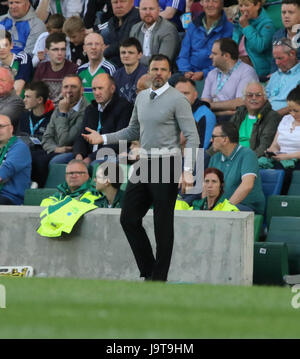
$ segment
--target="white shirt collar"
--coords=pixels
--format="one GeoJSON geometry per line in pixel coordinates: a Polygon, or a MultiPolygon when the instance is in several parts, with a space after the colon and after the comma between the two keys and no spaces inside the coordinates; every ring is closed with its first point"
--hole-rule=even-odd
{"type": "Polygon", "coordinates": [[[148,31],[151,32],[152,32],[155,26],[156,22],[155,22],[148,28],[146,27],[145,22],[143,25],[141,29],[144,33],[148,31]]]}
{"type": "Polygon", "coordinates": [[[168,80],[161,88],[154,90],[151,88],[149,89],[150,93],[153,92],[155,92],[157,95],[157,97],[164,93],[170,86],[168,82],[168,80]]]}
{"type": "Polygon", "coordinates": [[[103,105],[105,106],[103,106],[100,104],[98,104],[98,111],[103,112],[107,106],[111,101],[110,99],[108,102],[103,105]]]}
{"type": "Polygon", "coordinates": [[[75,111],[78,112],[81,104],[82,98],[82,96],[75,106],[71,107],[73,108],[71,109],[75,111]]]}

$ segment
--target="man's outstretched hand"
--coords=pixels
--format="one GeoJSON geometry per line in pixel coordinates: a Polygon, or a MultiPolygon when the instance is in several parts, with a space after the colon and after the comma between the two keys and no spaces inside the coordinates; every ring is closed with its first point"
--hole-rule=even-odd
{"type": "Polygon", "coordinates": [[[93,145],[98,144],[102,144],[103,142],[103,138],[98,132],[87,127],[86,126],[85,130],[90,133],[86,134],[82,134],[82,137],[88,142],[93,145]]]}

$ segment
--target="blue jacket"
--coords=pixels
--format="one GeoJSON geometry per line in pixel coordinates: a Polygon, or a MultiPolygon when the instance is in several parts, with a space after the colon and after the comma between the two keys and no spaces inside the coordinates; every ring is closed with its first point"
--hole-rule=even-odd
{"type": "Polygon", "coordinates": [[[261,11],[258,17],[254,19],[249,20],[249,25],[244,28],[241,27],[239,23],[234,23],[233,38],[234,41],[239,44],[241,39],[244,34],[245,37],[245,46],[247,53],[250,58],[258,76],[265,76],[269,74],[271,65],[272,57],[272,38],[275,32],[275,28],[271,19],[263,8],[261,11]]]}
{"type": "Polygon", "coordinates": [[[203,25],[202,20],[205,15],[204,13],[200,14],[194,21],[189,24],[184,38],[182,42],[181,50],[176,62],[180,72],[186,72],[191,71],[196,72],[203,71],[205,78],[209,71],[213,69],[212,62],[210,58],[211,50],[214,43],[217,39],[227,37],[232,38],[233,24],[228,21],[224,12],[223,13],[216,27],[209,34],[208,35],[203,25]]]}
{"type": "Polygon", "coordinates": [[[31,181],[31,156],[29,148],[21,139],[17,139],[17,140],[9,149],[0,167],[0,177],[6,182],[0,193],[2,195],[8,198],[17,205],[22,204],[24,200],[24,194],[26,189],[30,187],[31,181]]]}

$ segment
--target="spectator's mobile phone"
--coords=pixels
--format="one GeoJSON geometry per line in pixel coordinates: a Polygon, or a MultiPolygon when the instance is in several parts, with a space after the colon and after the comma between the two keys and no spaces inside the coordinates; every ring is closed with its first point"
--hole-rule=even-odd
{"type": "Polygon", "coordinates": [[[276,156],[276,153],[270,151],[266,151],[266,155],[269,157],[276,156]]]}

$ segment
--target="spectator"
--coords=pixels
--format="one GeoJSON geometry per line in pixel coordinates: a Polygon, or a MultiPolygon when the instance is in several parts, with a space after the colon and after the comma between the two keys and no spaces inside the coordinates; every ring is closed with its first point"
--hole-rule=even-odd
{"type": "Polygon", "coordinates": [[[67,19],[63,25],[63,31],[70,40],[71,61],[77,65],[78,67],[87,62],[88,62],[88,58],[84,51],[83,47],[84,41],[86,35],[86,31],[82,19],[78,16],[73,16],[67,19]]]}
{"type": "Polygon", "coordinates": [[[88,0],[86,10],[84,17],[84,24],[87,30],[88,29],[92,29],[98,25],[105,24],[113,15],[112,7],[111,2],[110,0],[88,0]]]}
{"type": "Polygon", "coordinates": [[[201,210],[224,211],[240,211],[237,207],[231,204],[225,196],[224,193],[224,187],[225,185],[224,180],[224,176],[223,172],[216,168],[207,168],[204,172],[203,191],[202,195],[202,199],[194,200],[192,204],[193,210],[201,210]]]}
{"type": "Polygon", "coordinates": [[[117,91],[121,97],[123,97],[129,102],[134,103],[136,98],[137,82],[141,76],[147,73],[147,67],[139,62],[142,56],[142,48],[140,42],[135,38],[130,38],[127,40],[123,41],[120,47],[120,57],[124,67],[117,70],[113,77],[115,81],[117,87],[117,91]]]}
{"type": "Polygon", "coordinates": [[[24,110],[24,104],[22,100],[16,93],[14,87],[14,76],[10,68],[5,66],[0,66],[0,114],[7,115],[11,120],[16,129],[21,115],[24,110]]]}
{"type": "Polygon", "coordinates": [[[61,33],[53,33],[47,37],[46,42],[46,51],[49,56],[50,60],[49,62],[43,62],[38,65],[34,77],[34,81],[44,81],[48,85],[50,93],[49,97],[53,102],[55,106],[58,104],[61,91],[62,82],[65,76],[69,74],[75,74],[77,70],[77,66],[68,60],[66,58],[66,41],[65,34],[61,33]]]}
{"type": "Polygon", "coordinates": [[[89,102],[94,101],[94,97],[92,89],[92,82],[95,77],[99,74],[103,73],[107,73],[111,75],[111,76],[115,73],[116,69],[114,65],[103,57],[103,52],[105,47],[104,42],[102,36],[96,33],[90,33],[85,37],[84,44],[84,51],[86,52],[89,62],[84,64],[78,68],[78,74],[82,80],[84,88],[84,95],[89,102]]]}
{"type": "MultiPolygon", "coordinates": [[[[283,38],[287,38],[291,40],[296,36],[298,29],[297,25],[300,24],[300,0],[282,0],[281,11],[281,15],[283,27],[277,30],[273,36],[273,43],[283,38]]],[[[272,56],[272,60],[271,73],[272,73],[278,70],[277,66],[273,57],[272,56]]],[[[300,58],[300,45],[297,48],[297,55],[298,61],[300,58]]]]}
{"type": "Polygon", "coordinates": [[[66,168],[65,182],[57,186],[58,191],[49,197],[43,200],[40,205],[41,206],[47,207],[65,199],[68,196],[72,198],[79,198],[82,200],[87,199],[93,202],[100,197],[98,192],[95,187],[94,181],[91,180],[89,174],[88,167],[84,161],[72,159],[68,164],[66,168]]]}
{"type": "Polygon", "coordinates": [[[121,208],[124,192],[120,188],[123,181],[123,174],[122,170],[118,164],[113,162],[105,162],[99,166],[97,170],[95,179],[97,192],[98,191],[104,195],[97,200],[96,199],[95,204],[100,208],[121,208]]]}
{"type": "MultiPolygon", "coordinates": [[[[140,21],[139,11],[134,6],[134,0],[111,0],[112,7],[114,15],[110,18],[107,24],[108,38],[104,41],[107,46],[104,52],[104,57],[108,60],[114,63],[117,67],[121,67],[122,65],[120,58],[119,49],[120,45],[125,39],[129,38],[130,31],[133,25],[140,21]]],[[[103,32],[106,29],[102,29],[103,32]]]]}
{"type": "Polygon", "coordinates": [[[73,144],[81,128],[85,109],[88,104],[82,95],[83,93],[83,87],[80,79],[76,74],[66,75],[63,80],[61,94],[62,98],[59,102],[52,115],[49,123],[42,139],[42,145],[43,149],[32,153],[33,160],[32,177],[33,181],[37,182],[39,187],[43,187],[46,181],[48,173],[48,165],[50,160],[54,163],[68,163],[71,158],[65,155],[71,154],[73,144]],[[63,156],[59,156],[59,154],[63,154],[63,156]]]}
{"type": "Polygon", "coordinates": [[[54,108],[52,102],[49,103],[48,99],[49,95],[49,91],[48,87],[45,83],[41,82],[33,82],[25,85],[25,91],[24,102],[26,111],[23,112],[20,118],[19,126],[17,133],[30,147],[31,151],[41,149],[41,145],[42,137],[45,132],[51,116],[53,112],[54,108]]]}
{"type": "Polygon", "coordinates": [[[141,76],[137,82],[136,88],[136,92],[137,94],[141,91],[142,91],[151,87],[151,77],[148,73],[146,74],[141,76]]]}
{"type": "Polygon", "coordinates": [[[20,51],[24,51],[32,56],[33,49],[36,41],[41,33],[45,32],[46,30],[45,24],[37,17],[33,8],[30,4],[30,0],[9,0],[8,3],[9,10],[7,14],[0,17],[0,25],[3,25],[7,31],[11,32],[14,46],[12,50],[17,55],[20,51]]]}
{"type": "Polygon", "coordinates": [[[33,73],[32,63],[30,55],[26,54],[23,50],[16,55],[12,51],[13,45],[11,35],[8,31],[5,30],[4,38],[0,37],[0,66],[5,65],[11,68],[14,75],[14,86],[17,95],[21,95],[24,88],[25,83],[30,81],[32,77],[33,73]]]}
{"type": "Polygon", "coordinates": [[[290,183],[293,169],[300,170],[300,140],[299,142],[300,134],[300,87],[299,85],[288,94],[287,99],[289,114],[283,117],[279,125],[271,146],[266,151],[266,155],[272,159],[271,168],[280,169],[285,169],[285,177],[282,190],[282,194],[287,194],[290,183]]]}
{"type": "Polygon", "coordinates": [[[177,64],[179,72],[184,73],[185,77],[190,78],[194,81],[201,81],[206,77],[209,71],[213,69],[210,57],[211,50],[215,40],[226,37],[232,37],[233,26],[227,19],[223,9],[223,0],[203,0],[203,6],[204,12],[197,18],[189,24],[184,38],[182,42],[181,50],[177,59],[177,64]]]}
{"type": "Polygon", "coordinates": [[[239,140],[239,133],[236,127],[231,122],[225,122],[215,127],[212,136],[212,144],[214,151],[219,152],[210,158],[209,167],[214,167],[220,170],[224,173],[225,184],[224,193],[229,200],[231,204],[235,205],[240,211],[253,211],[258,214],[264,214],[265,198],[262,189],[257,157],[252,150],[238,144],[239,140]]]}
{"type": "Polygon", "coordinates": [[[177,30],[171,23],[159,15],[160,11],[158,0],[141,0],[139,10],[140,16],[142,21],[133,26],[130,32],[130,36],[135,37],[141,43],[143,50],[143,55],[140,62],[147,66],[148,66],[149,60],[153,54],[163,54],[169,57],[172,63],[174,62],[179,50],[180,40],[177,30]]]}
{"type": "Polygon", "coordinates": [[[269,74],[272,57],[272,38],[275,32],[275,28],[272,21],[262,6],[264,0],[239,0],[239,6],[241,15],[236,23],[234,23],[233,38],[239,45],[239,49],[240,59],[246,63],[254,67],[259,77],[265,76],[269,74]]]}
{"type": "Polygon", "coordinates": [[[266,88],[266,92],[273,109],[283,116],[289,113],[286,98],[288,93],[300,83],[300,65],[297,56],[297,51],[293,48],[292,43],[289,39],[284,38],[273,43],[273,56],[278,67],[278,70],[272,74],[266,88]]]}
{"type": "MultiPolygon", "coordinates": [[[[125,128],[128,124],[130,119],[133,107],[130,103],[123,98],[120,97],[116,91],[116,86],[112,77],[107,74],[99,74],[93,79],[92,86],[95,99],[87,108],[85,112],[81,133],[88,133],[84,128],[88,127],[95,130],[101,134],[105,134],[125,128]]],[[[83,160],[89,164],[96,159],[96,154],[98,150],[98,145],[91,146],[80,134],[74,145],[73,152],[75,158],[83,160]]],[[[110,145],[105,147],[112,148],[117,155],[119,151],[118,145],[110,145]]]]}
{"type": "MultiPolygon", "coordinates": [[[[49,57],[45,50],[45,46],[46,40],[48,36],[54,33],[62,33],[63,26],[65,19],[61,14],[55,14],[50,16],[48,20],[46,25],[47,31],[42,33],[38,38],[34,46],[33,53],[32,63],[34,68],[38,65],[39,62],[46,61],[50,61],[49,57]]],[[[70,44],[67,40],[67,44],[66,59],[71,60],[70,44]]]]}
{"type": "MultiPolygon", "coordinates": [[[[200,148],[207,149],[211,142],[211,135],[216,123],[216,118],[210,109],[208,103],[200,100],[197,96],[198,96],[195,83],[192,79],[188,79],[183,76],[178,81],[175,86],[175,88],[185,95],[191,105],[194,118],[195,119],[200,141],[200,148]]],[[[182,139],[183,144],[186,140],[181,133],[182,139]]]]}
{"type": "Polygon", "coordinates": [[[247,83],[254,81],[258,81],[258,77],[254,69],[250,66],[238,59],[239,54],[237,45],[232,39],[226,38],[215,40],[210,57],[212,60],[212,65],[216,67],[208,73],[202,94],[202,100],[210,103],[211,109],[216,115],[218,120],[225,120],[235,113],[236,107],[243,105],[243,92],[247,83]]]}
{"type": "Polygon", "coordinates": [[[245,104],[237,108],[235,115],[230,120],[237,128],[239,131],[239,144],[250,148],[256,153],[257,157],[263,156],[264,152],[271,144],[280,121],[280,116],[277,112],[273,110],[267,98],[263,85],[257,82],[252,82],[247,85],[244,91],[244,98],[245,104]]]}
{"type": "Polygon", "coordinates": [[[1,114],[0,117],[0,205],[19,205],[23,203],[25,190],[30,187],[31,158],[29,149],[25,143],[14,135],[14,122],[6,115],[1,114]]]}
{"type": "Polygon", "coordinates": [[[65,18],[69,18],[76,15],[81,15],[84,5],[84,0],[62,0],[58,1],[54,0],[40,0],[38,5],[36,9],[36,13],[39,18],[44,22],[46,22],[49,16],[55,14],[62,14],[65,18]]]}

